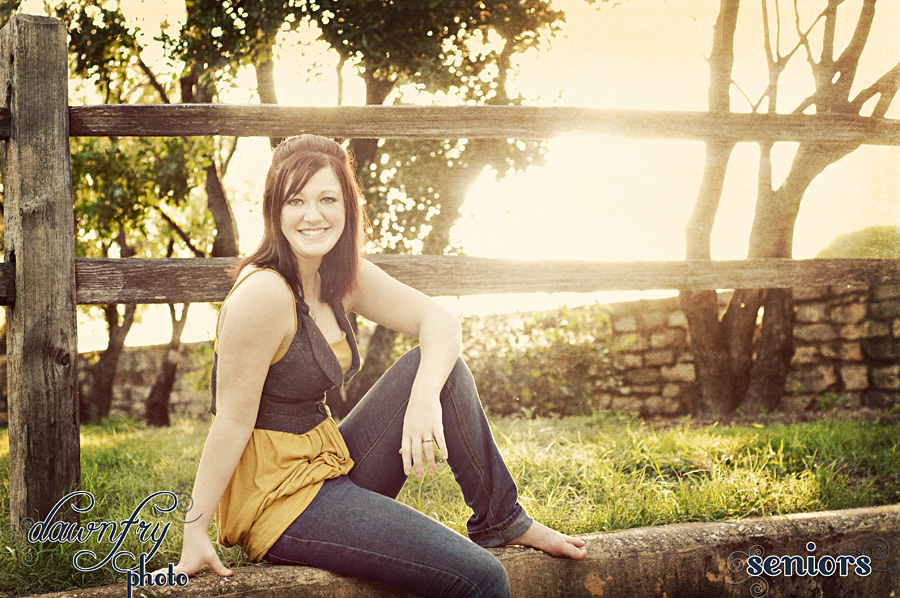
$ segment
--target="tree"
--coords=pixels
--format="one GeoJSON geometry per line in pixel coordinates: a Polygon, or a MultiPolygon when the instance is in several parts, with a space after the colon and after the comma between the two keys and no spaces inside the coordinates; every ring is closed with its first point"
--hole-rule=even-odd
{"type": "MultiPolygon", "coordinates": [[[[191,62],[229,71],[246,64],[255,66],[260,102],[277,103],[272,64],[279,32],[293,29],[305,18],[313,19],[323,39],[339,56],[339,69],[346,63],[355,64],[365,84],[367,104],[384,104],[393,93],[396,103],[411,95],[446,92],[472,103],[519,104],[523,98],[509,98],[506,87],[515,54],[538,44],[544,35],[556,33],[565,15],[543,0],[521,0],[517,2],[449,0],[440,2],[401,3],[382,0],[260,1],[236,0],[222,3],[211,0],[196,0],[176,44],[178,55],[191,62]]],[[[409,141],[354,139],[347,144],[356,161],[371,226],[371,251],[443,253],[449,247],[449,231],[458,216],[465,193],[488,164],[501,175],[511,168],[539,162],[544,143],[467,140],[409,141]]],[[[396,336],[392,331],[377,327],[366,349],[364,366],[347,390],[348,402],[332,401],[336,415],[345,414],[385,369],[396,336]]]]}
{"type": "MultiPolygon", "coordinates": [[[[359,0],[351,2],[319,2],[312,12],[324,38],[341,56],[341,61],[355,61],[366,84],[366,104],[384,104],[393,92],[395,104],[414,94],[450,93],[471,104],[521,104],[523,97],[509,97],[507,86],[516,54],[538,45],[544,36],[556,34],[565,15],[542,0],[515,2],[486,1],[477,3],[455,1],[427,4],[385,3],[374,0],[359,0]]],[[[457,219],[467,191],[488,165],[501,177],[510,169],[541,163],[545,143],[499,140],[351,140],[349,147],[357,161],[357,171],[366,200],[367,215],[371,225],[372,251],[442,254],[450,249],[449,231],[457,219]]],[[[335,405],[338,416],[348,412],[388,367],[396,333],[377,326],[366,348],[364,366],[346,389],[346,401],[335,405]]]]}
{"type": "MultiPolygon", "coordinates": [[[[87,138],[71,140],[72,152],[73,188],[75,198],[76,254],[81,257],[109,257],[117,252],[120,258],[160,255],[160,246],[172,245],[172,227],[177,226],[167,212],[166,203],[173,213],[182,212],[190,203],[188,197],[202,175],[202,165],[187,158],[192,146],[178,139],[144,139],[118,140],[87,138]]],[[[126,337],[138,314],[136,304],[99,306],[99,310],[106,321],[109,334],[107,346],[91,366],[89,390],[80,397],[82,421],[96,421],[108,415],[112,402],[114,380],[126,337]]],[[[88,307],[87,312],[97,312],[97,307],[88,307]]],[[[196,232],[203,231],[205,227],[197,227],[196,232]]]]}
{"type": "MultiPolygon", "coordinates": [[[[197,246],[212,245],[208,252],[215,255],[237,255],[237,230],[220,181],[228,157],[216,161],[224,153],[211,140],[174,138],[158,139],[146,138],[73,138],[71,143],[76,222],[79,256],[107,256],[115,244],[121,257],[159,255],[167,245],[171,256],[176,239],[192,256],[207,254],[197,246]],[[214,242],[204,218],[195,218],[189,235],[175,220],[191,219],[189,212],[198,208],[189,198],[202,183],[206,187],[207,205],[199,210],[211,213],[217,229],[214,242]]],[[[144,62],[135,31],[127,26],[119,7],[92,0],[83,0],[57,6],[55,14],[69,24],[72,73],[90,83],[105,103],[140,102],[168,102],[176,83],[184,101],[208,101],[212,86],[200,79],[198,68],[189,68],[179,77],[162,78],[144,62]]],[[[102,306],[110,335],[108,344],[92,367],[90,393],[81,397],[83,421],[94,421],[109,414],[114,377],[127,334],[135,319],[138,306],[102,306]]],[[[177,366],[177,354],[166,353],[161,366],[161,379],[153,391],[151,405],[167,410],[169,392],[177,366]]],[[[178,341],[185,322],[173,319],[173,332],[178,332],[178,341]]]]}
{"type": "MultiPolygon", "coordinates": [[[[305,0],[194,0],[185,4],[187,17],[177,37],[161,34],[169,57],[182,70],[174,77],[183,102],[215,100],[218,87],[245,66],[256,68],[259,101],[276,103],[273,66],[281,33],[293,29],[305,19],[313,20],[342,63],[354,63],[366,84],[367,103],[382,104],[393,92],[398,101],[409,94],[447,92],[469,102],[508,104],[523,101],[507,95],[506,81],[514,70],[513,57],[556,31],[565,16],[544,0],[521,0],[511,3],[498,0],[401,3],[378,0],[358,0],[309,2],[305,0]]],[[[441,253],[448,249],[449,233],[465,191],[488,164],[502,176],[508,168],[540,162],[543,143],[466,141],[460,140],[415,144],[369,140],[351,140],[348,145],[356,157],[372,220],[373,250],[392,251],[403,249],[441,253]]],[[[145,63],[134,31],[125,26],[119,7],[98,0],[70,0],[55,13],[71,25],[74,72],[94,82],[104,101],[169,101],[173,86],[145,63]]],[[[236,254],[236,231],[220,178],[230,155],[220,148],[206,153],[206,190],[217,233],[211,255],[236,254]]],[[[366,368],[379,374],[384,367],[369,350],[366,368]]]]}
{"type": "MultiPolygon", "coordinates": [[[[793,302],[790,289],[737,289],[721,319],[718,315],[718,302],[714,291],[681,291],[681,303],[688,319],[695,358],[698,398],[696,414],[703,417],[727,417],[739,406],[744,410],[775,409],[780,402],[793,352],[792,342],[793,302]],[[756,323],[761,308],[764,312],[759,330],[756,323]]],[[[861,55],[875,18],[875,0],[863,0],[852,37],[843,50],[836,54],[837,9],[842,0],[826,0],[825,7],[805,26],[797,2],[793,3],[794,42],[788,51],[782,52],[783,31],[776,1],[774,8],[762,0],[763,21],[762,42],[768,66],[768,84],[758,100],[751,105],[752,110],[776,113],[780,78],[791,59],[806,59],[814,81],[814,91],[792,110],[796,114],[807,112],[861,115],[864,106],[877,97],[870,118],[883,118],[900,87],[900,62],[851,98],[861,55]],[[820,36],[820,52],[813,51],[814,36],[820,36]]],[[[756,212],[750,236],[749,258],[791,257],[794,226],[803,196],[812,180],[828,166],[855,150],[860,145],[808,141],[800,143],[788,174],[778,188],[772,184],[772,142],[760,143],[756,212]]],[[[686,229],[687,259],[710,259],[710,236],[733,143],[710,140],[697,201],[686,229]]],[[[729,112],[735,32],[739,7],[738,0],[722,0],[709,61],[709,110],[729,112]]]]}

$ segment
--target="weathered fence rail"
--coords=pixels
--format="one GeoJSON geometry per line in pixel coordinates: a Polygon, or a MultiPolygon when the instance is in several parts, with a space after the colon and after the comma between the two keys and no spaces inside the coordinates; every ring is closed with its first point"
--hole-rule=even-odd
{"type": "MultiPolygon", "coordinates": [[[[274,105],[166,104],[162,105],[115,105],[73,106],[69,108],[70,136],[207,136],[212,135],[281,137],[304,132],[343,138],[500,138],[545,139],[560,135],[591,133],[653,139],[760,141],[807,141],[827,143],[859,143],[894,146],[900,145],[900,121],[847,115],[769,114],[623,110],[569,107],[491,106],[382,106],[298,107],[274,105]]],[[[0,108],[0,139],[8,139],[10,134],[10,112],[0,108]]]]}
{"type": "MultiPolygon", "coordinates": [[[[601,262],[553,260],[529,261],[453,256],[372,255],[368,258],[394,277],[431,296],[453,296],[477,294],[552,292],[592,292],[610,290],[653,290],[657,289],[696,290],[747,288],[780,288],[843,285],[900,284],[900,260],[864,259],[801,260],[779,259],[757,259],[733,261],[694,260],[678,262],[601,262]]],[[[237,258],[191,258],[187,259],[143,258],[119,259],[75,258],[75,299],[77,304],[214,302],[223,300],[232,284],[225,271],[237,258]]],[[[0,263],[0,305],[13,305],[15,301],[15,264],[0,263]]]]}

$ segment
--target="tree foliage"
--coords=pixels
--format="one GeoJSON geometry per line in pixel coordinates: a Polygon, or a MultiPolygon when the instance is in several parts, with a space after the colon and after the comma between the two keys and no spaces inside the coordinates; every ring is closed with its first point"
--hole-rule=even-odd
{"type": "Polygon", "coordinates": [[[116,139],[87,137],[72,140],[71,155],[77,234],[76,239],[83,242],[115,237],[120,227],[147,236],[149,223],[159,218],[154,218],[155,210],[165,207],[180,208],[186,205],[191,193],[203,179],[203,162],[197,160],[199,142],[177,138],[150,138],[116,139]]]}
{"type": "Polygon", "coordinates": [[[835,258],[858,259],[900,259],[900,225],[875,225],[840,235],[831,241],[828,246],[819,252],[815,257],[824,259],[835,258]]]}
{"type": "Polygon", "coordinates": [[[0,5],[0,27],[4,26],[10,17],[17,12],[21,4],[21,0],[4,0],[0,5]]]}
{"type": "Polygon", "coordinates": [[[208,80],[232,80],[243,66],[254,66],[270,59],[279,32],[294,29],[305,16],[307,2],[292,0],[190,0],[185,2],[187,17],[177,37],[161,36],[172,54],[189,67],[197,67],[208,80]]]}
{"type": "MultiPolygon", "coordinates": [[[[140,32],[128,23],[117,0],[65,0],[53,12],[69,24],[72,74],[93,86],[95,96],[108,103],[189,102],[215,101],[219,90],[232,83],[243,67],[256,68],[259,101],[277,103],[272,65],[285,32],[311,24],[338,57],[338,65],[352,64],[366,84],[366,103],[444,101],[469,103],[518,104],[524,100],[510,93],[516,55],[534,47],[559,31],[565,15],[546,0],[439,0],[400,2],[381,0],[185,0],[185,19],[176,35],[167,27],[157,36],[168,58],[163,72],[145,62],[140,32]]],[[[221,178],[232,154],[221,141],[168,139],[73,139],[73,166],[80,238],[107,253],[120,239],[137,255],[159,255],[170,239],[191,254],[233,255],[237,250],[237,234],[221,178]],[[204,186],[216,233],[212,250],[206,242],[209,230],[189,228],[196,205],[191,203],[204,186]]],[[[355,156],[371,223],[372,251],[404,251],[442,253],[450,249],[449,231],[456,220],[466,191],[487,166],[499,175],[542,162],[544,142],[462,140],[408,141],[349,140],[348,147],[355,156]]]]}
{"type": "MultiPolygon", "coordinates": [[[[311,13],[325,40],[346,60],[357,65],[366,86],[366,104],[384,104],[393,93],[395,104],[446,94],[468,104],[519,104],[524,98],[510,98],[507,84],[514,69],[513,57],[557,32],[565,15],[543,0],[465,2],[461,1],[406,3],[356,0],[317,2],[311,13]]],[[[411,142],[399,140],[352,140],[348,146],[355,157],[371,230],[370,251],[444,253],[450,247],[449,232],[459,215],[466,192],[487,166],[493,166],[500,177],[510,169],[540,163],[545,143],[501,140],[440,140],[411,142]]],[[[346,392],[347,403],[339,406],[338,413],[351,408],[389,365],[386,359],[395,335],[378,328],[367,348],[365,364],[346,392]]]]}
{"type": "MultiPolygon", "coordinates": [[[[220,235],[232,236],[228,224],[212,229],[208,215],[214,201],[198,202],[198,195],[202,187],[218,189],[220,153],[216,140],[196,138],[102,138],[80,137],[70,141],[76,233],[76,255],[92,257],[156,257],[164,255],[204,256],[212,252],[220,235]]],[[[118,3],[95,0],[72,0],[55,6],[54,15],[68,23],[69,35],[70,74],[80,83],[79,92],[88,103],[166,103],[180,91],[199,98],[196,80],[186,85],[177,72],[155,72],[144,60],[138,30],[129,25],[118,3]]],[[[136,305],[81,307],[90,314],[101,314],[107,323],[109,342],[91,367],[91,381],[82,397],[82,414],[84,421],[93,421],[108,415],[118,358],[130,328],[139,317],[136,305]]],[[[224,246],[236,248],[236,236],[224,246]]]]}

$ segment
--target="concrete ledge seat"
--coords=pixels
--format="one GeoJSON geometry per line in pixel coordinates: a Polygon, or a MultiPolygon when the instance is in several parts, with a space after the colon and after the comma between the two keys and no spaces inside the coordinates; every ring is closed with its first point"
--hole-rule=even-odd
{"type": "MultiPolygon", "coordinates": [[[[556,559],[534,550],[518,547],[492,549],[510,573],[513,596],[521,598],[574,597],[637,598],[646,596],[698,598],[731,596],[744,598],[828,596],[900,596],[900,545],[900,505],[892,506],[748,519],[727,522],[678,524],[582,535],[589,547],[588,559],[578,562],[556,559]],[[782,575],[748,577],[745,558],[755,549],[764,557],[802,556],[805,564],[808,558],[861,553],[883,557],[872,561],[872,572],[867,576],[857,575],[851,566],[849,575],[782,575]],[[808,542],[815,542],[815,550],[808,550],[808,542]],[[873,548],[878,538],[883,548],[873,548]]],[[[268,598],[294,597],[321,598],[389,597],[404,596],[375,585],[304,567],[279,567],[259,565],[237,568],[232,578],[221,578],[208,571],[191,579],[186,588],[134,588],[134,598],[150,598],[156,596],[268,598]]],[[[125,583],[97,588],[50,594],[44,598],[120,598],[125,596],[125,583]]]]}

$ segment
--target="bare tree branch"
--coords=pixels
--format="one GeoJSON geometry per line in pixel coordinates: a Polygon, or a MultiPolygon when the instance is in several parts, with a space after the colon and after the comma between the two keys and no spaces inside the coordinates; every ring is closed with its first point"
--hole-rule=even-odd
{"type": "MultiPolygon", "coordinates": [[[[776,55],[780,57],[781,53],[780,49],[781,33],[781,27],[780,10],[779,1],[775,0],[776,35],[775,43],[776,49],[776,55]]],[[[766,36],[769,36],[768,29],[766,31],[766,36]]]]}
{"type": "Polygon", "coordinates": [[[854,112],[859,113],[862,109],[863,105],[872,97],[876,95],[880,96],[871,116],[878,118],[883,118],[885,114],[897,93],[900,86],[900,61],[895,66],[884,74],[873,84],[859,93],[850,104],[854,112]]]}
{"type": "MultiPolygon", "coordinates": [[[[766,0],[762,0],[763,37],[764,49],[766,56],[768,76],[767,86],[759,102],[760,106],[764,98],[768,98],[767,113],[775,113],[777,105],[777,91],[778,79],[787,61],[782,61],[777,49],[773,52],[770,36],[768,13],[768,4],[766,0]]],[[[776,0],[776,20],[781,23],[777,14],[779,8],[776,0]]],[[[780,24],[777,27],[780,35],[780,24]]],[[[779,43],[778,38],[776,40],[776,47],[779,43]]]]}
{"type": "Polygon", "coordinates": [[[809,36],[820,20],[825,18],[827,9],[819,13],[804,33],[801,29],[798,4],[798,0],[794,0],[795,29],[799,39],[798,44],[806,49],[807,62],[810,66],[816,84],[816,88],[820,87],[823,83],[821,79],[822,73],[821,65],[815,61],[809,41],[809,36]]]}
{"type": "Polygon", "coordinates": [[[223,151],[223,160],[220,168],[221,172],[221,176],[224,177],[226,173],[231,161],[235,154],[237,144],[240,138],[241,137],[235,136],[231,138],[231,144],[226,154],[223,151]]]}
{"type": "MultiPolygon", "coordinates": [[[[799,13],[798,0],[793,0],[794,20],[795,30],[798,36],[798,45],[802,45],[806,50],[806,59],[814,73],[816,65],[808,39],[808,34],[811,29],[810,27],[805,34],[801,28],[800,17],[799,13]]],[[[813,27],[822,15],[820,14],[814,21],[812,25],[813,27]]]]}
{"type": "MultiPolygon", "coordinates": [[[[697,200],[685,230],[687,258],[692,259],[710,259],[710,236],[720,201],[724,177],[734,144],[726,142],[708,142],[706,148],[706,160],[697,200]]],[[[723,2],[714,29],[714,37],[709,60],[710,79],[708,97],[709,111],[730,111],[730,88],[734,58],[734,41],[739,6],[739,2],[723,2]]]]}
{"type": "Polygon", "coordinates": [[[156,206],[157,211],[158,211],[169,226],[181,239],[197,258],[207,257],[205,253],[194,246],[191,239],[182,228],[175,223],[163,210],[161,206],[156,206]]]}
{"type": "Polygon", "coordinates": [[[835,71],[841,75],[833,84],[841,90],[841,100],[849,100],[850,89],[855,78],[862,52],[868,40],[875,14],[875,0],[864,0],[856,27],[850,41],[835,64],[835,71]]]}
{"type": "Polygon", "coordinates": [[[830,71],[834,63],[834,43],[836,24],[836,13],[839,2],[836,0],[829,0],[827,5],[823,12],[825,20],[825,25],[822,42],[823,46],[819,65],[830,71]]]}
{"type": "MultiPolygon", "coordinates": [[[[793,109],[793,114],[800,114],[814,104],[817,112],[859,112],[859,108],[849,101],[849,93],[855,77],[860,57],[868,39],[874,17],[875,0],[864,0],[852,38],[838,60],[833,59],[836,12],[837,8],[844,0],[829,0],[829,4],[816,19],[813,25],[821,19],[825,18],[825,31],[823,35],[823,46],[821,59],[817,64],[812,57],[808,45],[808,34],[801,39],[806,48],[816,84],[816,90],[793,109]]],[[[795,14],[797,10],[797,1],[795,0],[795,14]]],[[[799,33],[799,16],[797,16],[798,29],[799,33]]]]}
{"type": "MultiPolygon", "coordinates": [[[[273,45],[270,43],[265,51],[261,53],[255,64],[255,68],[257,83],[257,93],[261,104],[278,104],[274,75],[273,45]]],[[[273,150],[282,140],[282,138],[276,137],[270,137],[270,146],[273,150]]]]}
{"type": "Polygon", "coordinates": [[[157,92],[164,104],[169,104],[170,102],[164,87],[160,84],[154,74],[146,64],[140,55],[140,49],[138,48],[137,52],[138,64],[141,69],[148,78],[150,84],[157,92]]]}
{"type": "Polygon", "coordinates": [[[343,100],[344,80],[342,71],[346,61],[346,57],[341,53],[336,67],[337,89],[337,95],[336,104],[340,107],[342,104],[343,100]]]}
{"type": "Polygon", "coordinates": [[[709,61],[710,82],[708,96],[709,111],[730,111],[729,93],[734,57],[733,43],[738,11],[739,2],[734,2],[732,6],[725,7],[721,12],[714,28],[714,39],[709,61]]]}

